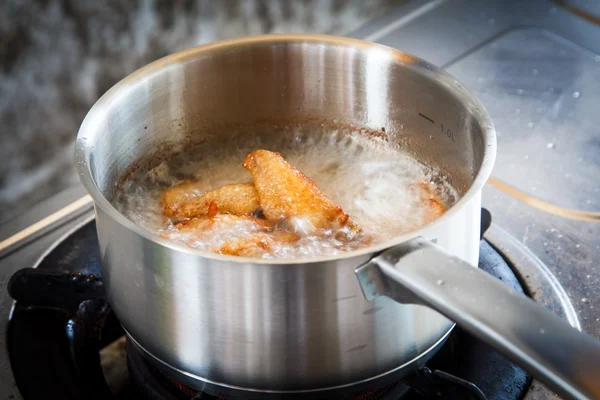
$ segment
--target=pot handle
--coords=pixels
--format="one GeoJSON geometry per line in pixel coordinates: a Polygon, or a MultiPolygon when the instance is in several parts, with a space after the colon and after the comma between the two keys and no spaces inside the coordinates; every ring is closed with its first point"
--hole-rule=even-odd
{"type": "Polygon", "coordinates": [[[449,254],[439,246],[423,238],[416,238],[386,251],[355,270],[367,301],[385,295],[399,302],[424,305],[436,310],[472,334],[495,348],[566,399],[600,399],[600,342],[590,336],[575,329],[546,309],[525,296],[510,288],[494,277],[462,260],[449,254]]]}

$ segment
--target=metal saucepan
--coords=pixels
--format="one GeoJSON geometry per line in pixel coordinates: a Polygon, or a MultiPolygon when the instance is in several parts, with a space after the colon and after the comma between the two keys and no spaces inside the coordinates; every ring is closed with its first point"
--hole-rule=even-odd
{"type": "Polygon", "coordinates": [[[425,61],[393,49],[353,39],[307,35],[277,35],[237,39],[203,46],[168,56],[137,71],[110,89],[90,110],[78,133],[76,155],[79,175],[95,202],[103,269],[110,304],[135,345],[156,365],[193,387],[229,394],[309,394],[357,389],[375,380],[398,379],[434,355],[456,323],[513,359],[566,398],[600,397],[600,346],[594,339],[573,329],[546,310],[474,267],[478,261],[481,190],[492,170],[497,142],[490,117],[479,101],[454,78],[425,61]],[[167,154],[195,141],[212,141],[237,131],[233,141],[245,140],[234,126],[321,124],[349,125],[378,132],[393,145],[413,152],[420,160],[446,170],[463,197],[445,215],[415,232],[389,239],[386,243],[339,256],[289,261],[272,261],[224,256],[199,251],[163,239],[126,219],[109,203],[118,180],[142,158],[167,154]]]}

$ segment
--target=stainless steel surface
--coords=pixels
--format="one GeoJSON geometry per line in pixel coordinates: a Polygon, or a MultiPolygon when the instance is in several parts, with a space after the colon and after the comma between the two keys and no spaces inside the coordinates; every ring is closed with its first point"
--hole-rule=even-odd
{"type": "MultiPolygon", "coordinates": [[[[17,234],[22,231],[28,229],[35,224],[53,214],[61,212],[70,204],[85,196],[89,196],[82,185],[78,184],[71,187],[47,199],[43,202],[34,206],[24,215],[18,216],[0,224],[0,237],[2,241],[17,234]]],[[[65,224],[72,216],[72,214],[62,219],[56,224],[52,224],[38,233],[40,237],[51,232],[53,226],[58,227],[65,224]]],[[[36,240],[36,235],[32,235],[28,240],[24,240],[23,244],[26,245],[36,240]]],[[[6,251],[0,251],[0,259],[9,253],[6,251]]],[[[92,211],[93,207],[93,202],[89,207],[88,211],[92,211]]]]}
{"type": "Polygon", "coordinates": [[[557,1],[558,4],[563,4],[578,8],[579,9],[589,13],[599,18],[600,18],[600,4],[595,0],[563,0],[561,1],[557,1]]]}
{"type": "MultiPolygon", "coordinates": [[[[489,58],[491,53],[477,51],[497,38],[499,34],[523,26],[543,28],[593,52],[593,62],[600,52],[600,28],[552,2],[543,0],[521,1],[498,1],[450,0],[446,1],[411,1],[388,12],[382,17],[358,29],[351,37],[368,38],[410,52],[444,67],[450,67],[452,73],[474,90],[490,111],[496,127],[500,131],[498,172],[504,167],[505,145],[513,146],[533,133],[526,120],[536,116],[536,108],[526,107],[520,114],[525,124],[511,125],[510,115],[498,111],[507,97],[501,94],[501,85],[476,86],[477,80],[499,66],[489,58]],[[470,55],[478,56],[483,70],[464,69],[461,61],[470,55]],[[427,6],[426,13],[418,11],[427,6]]],[[[568,317],[570,321],[580,321],[583,329],[600,338],[600,316],[597,311],[600,298],[600,270],[597,265],[600,248],[600,229],[599,224],[569,220],[534,209],[492,187],[485,187],[483,193],[483,202],[493,213],[496,227],[500,226],[507,234],[492,234],[494,227],[486,236],[514,266],[533,298],[547,305],[555,312],[568,317]],[[568,297],[554,297],[544,289],[544,282],[553,281],[551,273],[559,280],[552,287],[564,287],[568,297]],[[551,274],[539,273],[538,266],[545,266],[551,274]]],[[[84,216],[55,227],[13,253],[0,255],[0,282],[4,288],[13,272],[21,268],[30,267],[41,254],[68,229],[76,224],[84,216]]],[[[0,226],[0,237],[4,239],[77,199],[85,193],[82,187],[76,187],[39,205],[25,215],[0,226]]],[[[0,320],[0,398],[20,397],[11,372],[4,339],[6,319],[0,320]]],[[[584,124],[585,134],[594,137],[598,132],[592,128],[600,124],[600,113],[582,113],[582,102],[571,102],[568,108],[562,108],[564,120],[584,124]]],[[[529,174],[536,175],[547,168],[544,164],[527,162],[524,156],[509,173],[501,177],[515,186],[529,174]]],[[[530,47],[514,43],[505,60],[518,67],[520,57],[531,54],[530,47]]],[[[529,400],[556,398],[536,381],[525,397],[529,400]]],[[[594,66],[581,57],[573,57],[568,70],[577,71],[583,61],[587,72],[594,66]]],[[[555,190],[549,199],[560,204],[570,204],[563,199],[572,195],[565,190],[555,190]]],[[[0,290],[0,308],[6,316],[12,303],[5,290],[0,290]]],[[[516,86],[523,86],[531,81],[530,74],[518,74],[506,79],[517,81],[516,86]]],[[[521,148],[528,156],[542,150],[529,141],[522,141],[521,148]]],[[[552,53],[547,52],[537,58],[538,65],[549,65],[553,59],[544,59],[552,53]]],[[[576,163],[581,151],[579,146],[567,161],[576,163]]],[[[556,133],[555,124],[544,125],[548,135],[556,133]]],[[[597,82],[587,79],[583,86],[593,88],[597,82]]],[[[548,86],[536,80],[540,93],[548,86]]],[[[592,100],[583,92],[579,99],[592,100]]],[[[561,174],[550,174],[546,176],[557,179],[561,174]]],[[[514,69],[506,68],[504,73],[510,75],[514,69]]],[[[588,200],[577,191],[581,202],[588,200]]],[[[553,106],[546,96],[541,98],[548,101],[546,107],[553,106]]]]}
{"type": "Polygon", "coordinates": [[[600,134],[594,122],[593,114],[600,99],[600,56],[596,61],[595,54],[544,30],[528,28],[509,31],[450,67],[450,71],[460,70],[468,79],[469,84],[495,113],[495,121],[502,125],[499,136],[503,141],[500,145],[503,150],[494,176],[505,181],[511,181],[512,185],[524,192],[560,206],[590,211],[600,211],[598,197],[600,186],[594,182],[600,172],[600,134]],[[527,165],[540,165],[548,168],[525,174],[519,173],[519,181],[514,179],[516,171],[527,165]],[[561,196],[556,195],[559,187],[561,196]]]}
{"type": "Polygon", "coordinates": [[[89,195],[85,195],[72,203],[58,210],[52,214],[27,227],[4,240],[0,241],[0,254],[10,250],[15,250],[17,246],[25,244],[27,240],[33,240],[37,234],[57,223],[63,222],[66,218],[72,218],[91,209],[93,205],[93,201],[89,195]]]}
{"type": "MultiPolygon", "coordinates": [[[[496,224],[492,224],[484,236],[513,268],[525,290],[525,293],[537,303],[542,305],[567,322],[574,328],[581,331],[581,325],[575,308],[564,288],[544,263],[521,242],[496,224]]],[[[545,387],[541,382],[534,380],[524,397],[525,400],[541,400],[560,399],[557,395],[545,387]]]]}
{"type": "Polygon", "coordinates": [[[319,388],[311,390],[287,391],[260,389],[230,385],[225,385],[221,382],[216,382],[179,369],[156,358],[130,336],[128,338],[136,349],[148,359],[152,360],[155,366],[179,382],[203,391],[228,398],[248,399],[283,398],[294,398],[295,394],[305,398],[314,394],[320,398],[348,398],[358,396],[373,390],[372,382],[376,380],[378,388],[397,383],[400,378],[409,370],[423,366],[445,343],[452,332],[451,328],[436,342],[427,349],[423,350],[420,355],[411,360],[406,364],[398,366],[395,370],[385,372],[379,375],[373,376],[358,382],[353,382],[349,384],[329,387],[325,389],[319,388]]]}
{"type": "Polygon", "coordinates": [[[582,330],[577,314],[566,292],[557,279],[542,261],[524,245],[506,231],[493,223],[486,233],[484,239],[493,244],[494,249],[500,253],[509,265],[517,266],[514,270],[525,290],[525,294],[532,298],[535,302],[542,305],[554,314],[562,318],[575,329],[582,330]]]}
{"type": "MultiPolygon", "coordinates": [[[[600,138],[600,114],[596,112],[600,91],[600,56],[549,32],[531,29],[511,31],[451,66],[449,70],[461,77],[481,98],[488,107],[498,131],[499,155],[494,174],[499,178],[532,195],[560,206],[600,212],[597,177],[600,172],[599,146],[600,138]]],[[[531,208],[494,187],[484,188],[484,204],[494,211],[494,219],[539,256],[567,289],[571,300],[575,305],[584,330],[600,338],[600,327],[598,307],[600,301],[598,261],[600,257],[600,224],[568,219],[531,208]]]]}
{"type": "Polygon", "coordinates": [[[566,398],[583,400],[600,397],[600,342],[586,334],[578,331],[546,309],[489,274],[458,258],[449,256],[441,247],[423,238],[415,238],[384,252],[356,270],[366,299],[373,300],[381,296],[387,296],[401,303],[421,304],[437,310],[471,333],[494,347],[566,398]]]}
{"type": "MultiPolygon", "coordinates": [[[[600,114],[593,111],[599,91],[597,75],[600,56],[600,26],[589,22],[548,0],[488,2],[457,0],[442,3],[425,15],[379,37],[378,42],[388,44],[427,59],[449,70],[477,94],[489,111],[498,132],[498,161],[494,170],[502,180],[538,197],[541,189],[547,194],[543,199],[558,205],[600,211],[594,191],[598,187],[593,176],[589,182],[578,178],[580,171],[586,176],[598,166],[597,147],[599,136],[600,114]],[[528,35],[513,35],[524,32],[524,26],[531,28],[531,34],[542,41],[528,35]],[[562,96],[551,97],[550,86],[562,96]],[[549,158],[551,152],[557,152],[560,158],[549,158]],[[520,158],[511,154],[514,149],[520,152],[520,158]],[[537,50],[536,45],[544,46],[545,50],[537,50]],[[547,110],[558,110],[556,116],[547,110]],[[578,144],[567,143],[574,138],[578,144]],[[579,92],[579,97],[573,97],[573,92],[579,92]],[[533,183],[528,177],[537,177],[533,183]],[[518,89],[524,93],[519,97],[518,89]]],[[[493,212],[495,222],[529,248],[551,271],[565,288],[585,331],[600,338],[600,316],[598,309],[600,302],[600,271],[597,267],[600,254],[600,224],[564,218],[531,208],[519,200],[491,186],[485,186],[483,193],[483,204],[493,212]]],[[[374,22],[358,30],[355,35],[363,37],[386,28],[374,22]]],[[[396,9],[387,14],[400,18],[403,9],[396,9]]]]}
{"type": "MultiPolygon", "coordinates": [[[[20,269],[36,266],[43,256],[49,252],[63,236],[68,234],[94,216],[90,210],[73,218],[67,218],[60,223],[54,224],[51,230],[47,230],[33,241],[13,252],[5,252],[0,258],[0,314],[4,316],[0,321],[0,399],[22,399],[12,374],[5,336],[13,302],[6,289],[9,280],[13,273],[20,269]]],[[[84,193],[80,187],[60,194],[44,203],[44,209],[49,210],[60,209],[64,204],[68,204],[76,199],[84,193]]],[[[35,209],[26,215],[27,219],[35,220],[40,210],[35,209]]]]}
{"type": "Polygon", "coordinates": [[[284,35],[238,39],[189,50],[151,64],[119,83],[98,101],[82,123],[77,142],[77,157],[80,176],[95,202],[104,277],[110,304],[127,332],[151,357],[197,378],[195,388],[208,382],[258,391],[304,391],[347,385],[407,368],[451,330],[452,323],[433,311],[417,310],[411,305],[398,305],[384,298],[371,304],[363,299],[352,271],[376,252],[420,234],[434,238],[451,253],[471,263],[477,262],[479,243],[480,191],[489,175],[495,156],[495,132],[483,107],[459,82],[427,63],[403,52],[352,39],[305,35],[284,35]],[[444,168],[463,197],[442,217],[420,230],[373,247],[333,257],[286,260],[261,260],[212,254],[169,242],[133,224],[115,210],[109,201],[115,184],[132,164],[167,143],[178,150],[198,141],[213,143],[212,152],[230,141],[217,141],[229,134],[232,140],[243,140],[233,128],[240,125],[261,129],[260,120],[275,120],[278,125],[331,121],[385,132],[390,147],[410,150],[424,162],[444,168]]]}

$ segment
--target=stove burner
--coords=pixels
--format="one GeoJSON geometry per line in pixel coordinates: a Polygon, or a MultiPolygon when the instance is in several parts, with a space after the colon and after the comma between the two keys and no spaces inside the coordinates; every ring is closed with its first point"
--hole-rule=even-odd
{"type": "Polygon", "coordinates": [[[210,397],[204,397],[198,392],[170,378],[154,368],[138,353],[132,347],[130,343],[126,343],[127,353],[127,366],[131,380],[137,389],[142,393],[143,397],[149,400],[173,400],[196,399],[207,399],[210,397]]]}
{"type": "MultiPolygon", "coordinates": [[[[193,399],[216,400],[226,400],[225,398],[212,396],[204,392],[197,391],[181,383],[160,371],[145,359],[135,348],[130,342],[127,342],[127,363],[131,379],[135,386],[141,390],[146,398],[150,400],[174,400],[193,399]]],[[[388,400],[404,398],[402,396],[408,389],[403,385],[394,382],[394,384],[352,397],[351,400],[388,400]]]]}
{"type": "MultiPolygon", "coordinates": [[[[220,399],[207,392],[198,392],[161,373],[131,345],[127,345],[127,357],[120,360],[121,380],[126,382],[119,387],[113,382],[107,382],[100,366],[99,350],[118,340],[123,341],[123,329],[102,298],[103,290],[95,228],[92,222],[83,226],[55,247],[35,269],[22,270],[16,273],[9,285],[9,293],[17,300],[9,326],[7,341],[12,369],[18,386],[25,400],[47,398],[76,399],[220,399]],[[127,369],[129,378],[123,378],[127,369]]],[[[382,388],[372,388],[370,393],[341,397],[345,399],[370,400],[474,399],[505,400],[522,398],[530,383],[528,375],[489,347],[461,330],[456,328],[440,351],[421,369],[409,378],[382,388]]],[[[502,257],[484,239],[481,243],[479,266],[518,290],[523,291],[516,277],[502,257]]],[[[483,231],[489,226],[489,214],[485,213],[482,219],[483,231]]],[[[309,398],[316,399],[312,393],[309,398]]]]}

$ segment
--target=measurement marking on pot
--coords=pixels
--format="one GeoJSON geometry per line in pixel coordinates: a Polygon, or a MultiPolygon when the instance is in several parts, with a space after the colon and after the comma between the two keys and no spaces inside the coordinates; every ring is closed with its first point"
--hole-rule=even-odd
{"type": "Polygon", "coordinates": [[[450,129],[448,127],[445,131],[443,124],[440,124],[441,128],[441,132],[454,142],[455,142],[454,136],[454,132],[450,129]]]}
{"type": "Polygon", "coordinates": [[[421,113],[418,114],[418,115],[427,120],[431,123],[434,124],[435,122],[434,120],[425,115],[421,113]]]}

